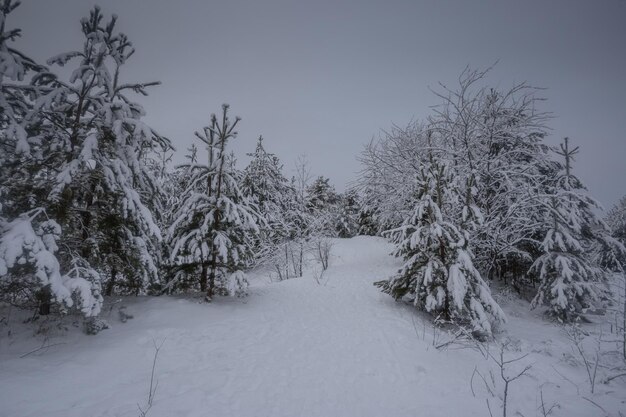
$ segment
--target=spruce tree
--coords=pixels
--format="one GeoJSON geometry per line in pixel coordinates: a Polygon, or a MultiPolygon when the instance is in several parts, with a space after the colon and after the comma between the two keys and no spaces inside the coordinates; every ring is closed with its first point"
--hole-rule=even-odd
{"type": "Polygon", "coordinates": [[[479,216],[475,207],[464,205],[466,201],[466,192],[455,183],[454,173],[446,161],[439,161],[432,157],[429,163],[422,165],[418,179],[416,202],[412,215],[406,219],[402,225],[385,233],[397,246],[395,255],[404,257],[405,263],[395,276],[375,284],[396,299],[407,297],[417,308],[448,320],[470,321],[475,332],[487,335],[491,334],[491,320],[504,321],[505,315],[492,297],[488,286],[474,266],[472,253],[469,246],[469,230],[479,216]],[[458,205],[464,207],[462,218],[457,218],[455,209],[458,205]]]}
{"type": "Polygon", "coordinates": [[[333,186],[330,183],[330,179],[319,175],[308,188],[307,192],[308,196],[308,200],[307,205],[310,211],[315,212],[320,212],[329,211],[332,205],[337,204],[339,197],[333,186]]]}
{"type": "Polygon", "coordinates": [[[78,307],[85,316],[94,316],[99,313],[102,303],[98,273],[86,265],[73,258],[64,257],[59,249],[67,235],[62,235],[60,226],[50,215],[48,196],[55,174],[54,165],[50,163],[59,152],[56,143],[47,140],[50,126],[46,121],[52,104],[43,97],[48,90],[40,81],[51,78],[47,69],[8,45],[20,35],[20,29],[7,30],[6,18],[20,3],[15,1],[4,0],[0,7],[0,202],[0,294],[11,298],[14,303],[29,302],[31,297],[37,300],[40,314],[49,314],[54,301],[62,308],[78,307]]]}
{"type": "Polygon", "coordinates": [[[336,225],[339,207],[340,197],[331,183],[329,178],[319,176],[307,187],[306,201],[306,205],[308,212],[314,219],[310,226],[310,233],[317,236],[331,237],[337,235],[336,225]]]}
{"type": "Polygon", "coordinates": [[[574,155],[578,152],[578,147],[570,148],[569,139],[565,138],[557,153],[563,157],[564,161],[562,168],[553,182],[552,192],[546,196],[542,213],[547,231],[541,245],[542,254],[533,263],[529,272],[535,274],[540,284],[531,306],[535,307],[547,303],[550,308],[549,312],[562,321],[572,321],[596,301],[601,290],[598,284],[603,278],[601,271],[592,261],[590,254],[594,245],[600,237],[599,233],[605,229],[604,225],[596,216],[593,210],[599,208],[598,204],[586,194],[586,190],[583,184],[573,173],[572,163],[574,155]]]}
{"type": "Polygon", "coordinates": [[[341,238],[348,238],[356,236],[359,232],[359,224],[360,204],[358,195],[355,190],[351,190],[339,195],[339,202],[337,206],[335,218],[335,228],[337,236],[341,238]]]}
{"type": "Polygon", "coordinates": [[[626,360],[626,197],[623,197],[608,213],[606,219],[610,232],[610,236],[602,241],[604,243],[599,246],[597,255],[599,263],[609,274],[614,275],[610,285],[616,290],[613,295],[613,299],[618,306],[616,317],[621,323],[621,329],[617,328],[619,333],[621,330],[622,344],[622,355],[624,360],[626,360]]]}
{"type": "Polygon", "coordinates": [[[623,197],[607,214],[606,218],[606,222],[610,230],[613,237],[619,240],[626,245],[626,197],[623,197]]]}
{"type": "Polygon", "coordinates": [[[264,220],[264,224],[260,232],[258,241],[255,246],[255,256],[260,262],[264,262],[273,257],[278,249],[289,237],[290,230],[288,224],[287,213],[292,192],[287,179],[282,172],[282,165],[278,157],[274,154],[267,152],[263,144],[263,139],[261,135],[257,142],[255,152],[247,155],[253,158],[244,170],[241,188],[244,195],[249,198],[257,205],[259,213],[264,220]]]}
{"type": "Polygon", "coordinates": [[[257,142],[255,152],[248,154],[252,159],[244,171],[244,177],[242,187],[242,191],[256,202],[261,213],[268,214],[272,211],[277,215],[284,211],[285,201],[284,201],[288,186],[288,181],[284,176],[282,172],[282,165],[279,159],[275,154],[267,152],[263,144],[264,137],[260,136],[257,142]]]}
{"type": "Polygon", "coordinates": [[[376,236],[379,232],[380,227],[377,222],[375,218],[374,210],[367,205],[362,205],[358,213],[357,223],[358,229],[357,234],[361,235],[372,236],[376,236]]]}
{"type": "Polygon", "coordinates": [[[196,131],[196,137],[206,146],[207,156],[207,164],[193,163],[185,165],[187,188],[181,193],[181,201],[174,215],[174,220],[169,230],[172,261],[182,267],[190,268],[199,274],[200,290],[206,293],[206,300],[210,301],[217,289],[228,288],[228,273],[242,284],[241,274],[235,272],[240,271],[251,254],[253,240],[259,232],[258,222],[261,221],[257,208],[243,193],[239,186],[243,175],[235,169],[233,161],[228,159],[226,148],[229,141],[237,136],[235,129],[240,119],[230,120],[228,116],[229,105],[223,105],[221,118],[211,114],[211,123],[200,133],[196,131]]]}
{"type": "Polygon", "coordinates": [[[116,32],[116,15],[105,23],[101,9],[94,7],[87,18],[81,20],[82,32],[85,38],[81,49],[62,54],[50,59],[48,63],[64,66],[76,61],[76,67],[67,83],[55,77],[42,78],[41,83],[48,89],[41,101],[51,103],[51,109],[46,115],[58,128],[48,130],[46,140],[55,144],[58,150],[50,161],[55,171],[54,184],[49,194],[52,213],[65,229],[72,232],[64,243],[67,255],[81,260],[108,275],[108,293],[118,284],[135,293],[144,291],[159,281],[158,264],[160,229],[153,215],[156,205],[155,201],[161,191],[146,163],[148,153],[171,148],[170,142],[141,121],[145,113],[141,106],[132,100],[129,94],[147,95],[147,89],[159,82],[127,83],[122,78],[124,66],[135,51],[131,42],[123,33],[116,32]]]}

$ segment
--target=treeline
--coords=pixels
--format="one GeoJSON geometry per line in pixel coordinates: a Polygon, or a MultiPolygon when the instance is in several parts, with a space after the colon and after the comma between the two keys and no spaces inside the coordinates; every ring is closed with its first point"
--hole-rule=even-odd
{"type": "Polygon", "coordinates": [[[176,167],[173,171],[163,170],[162,182],[167,190],[168,206],[172,208],[166,217],[163,227],[167,232],[164,261],[161,266],[165,280],[159,292],[193,289],[205,292],[208,300],[216,293],[245,294],[247,282],[241,272],[259,266],[265,267],[277,281],[302,276],[307,260],[324,245],[326,237],[352,237],[358,233],[359,200],[354,192],[338,193],[327,178],[321,176],[313,179],[306,159],[301,158],[296,165],[296,174],[288,179],[285,175],[279,158],[265,149],[263,137],[259,137],[250,162],[242,171],[238,169],[233,155],[227,152],[227,141],[236,137],[235,128],[239,120],[230,121],[226,104],[220,119],[213,114],[211,125],[196,135],[202,146],[192,145],[187,156],[190,163],[176,167]]]}
{"type": "Polygon", "coordinates": [[[41,315],[56,311],[76,310],[88,317],[98,316],[105,294],[160,294],[181,291],[203,291],[209,300],[215,293],[243,295],[247,283],[243,270],[263,264],[271,268],[279,280],[302,275],[303,265],[316,236],[353,236],[356,232],[356,201],[353,194],[338,194],[326,178],[311,179],[307,165],[301,160],[297,176],[287,180],[277,157],[267,152],[260,137],[251,162],[244,170],[238,169],[233,155],[228,153],[228,142],[236,137],[238,119],[230,120],[227,105],[197,134],[198,144],[189,150],[188,165],[171,168],[172,143],[143,122],[144,110],[133,98],[144,96],[159,82],[127,82],[124,78],[125,64],[135,51],[130,40],[116,29],[116,16],[107,20],[97,6],[80,23],[84,40],[77,48],[49,59],[46,66],[36,62],[11,46],[20,35],[19,29],[9,29],[7,19],[19,4],[16,0],[4,0],[0,5],[0,224],[0,298],[7,303],[37,309],[41,315]],[[71,76],[65,80],[54,70],[63,65],[71,76]]]}
{"type": "Polygon", "coordinates": [[[543,142],[548,133],[549,115],[541,112],[537,90],[523,83],[506,90],[484,87],[487,72],[465,69],[455,89],[444,87],[436,94],[439,103],[425,121],[411,123],[406,128],[395,127],[367,146],[360,156],[363,166],[359,184],[364,196],[366,211],[376,225],[376,230],[397,243],[396,255],[404,257],[406,263],[396,276],[376,284],[396,298],[407,298],[418,307],[444,320],[470,321],[475,330],[491,333],[491,322],[506,319],[491,295],[487,280],[494,280],[530,299],[533,307],[547,304],[551,313],[562,321],[574,321],[587,309],[599,306],[610,297],[607,284],[612,272],[623,271],[626,260],[623,231],[624,204],[612,213],[621,212],[621,227],[616,220],[610,229],[598,215],[599,206],[575,174],[575,159],[578,149],[567,137],[558,148],[551,148],[543,142]]]}
{"type": "Polygon", "coordinates": [[[396,245],[396,254],[406,261],[397,274],[376,284],[397,299],[406,299],[440,320],[470,323],[479,334],[490,335],[493,323],[506,318],[491,294],[491,282],[499,282],[536,306],[545,305],[561,321],[575,320],[588,309],[611,301],[610,280],[614,273],[623,273],[626,262],[626,203],[623,199],[604,220],[598,217],[599,207],[576,175],[575,156],[579,149],[567,139],[556,149],[545,144],[550,116],[541,112],[537,90],[523,83],[508,89],[484,87],[487,72],[465,70],[454,89],[443,87],[430,117],[402,128],[394,126],[361,152],[362,170],[354,188],[339,194],[325,177],[312,178],[305,159],[297,161],[295,176],[286,175],[279,157],[268,151],[260,136],[247,166],[240,170],[228,144],[237,138],[238,118],[231,118],[227,104],[196,133],[196,144],[187,150],[187,164],[172,166],[173,144],[143,121],[144,109],[132,99],[146,95],[158,82],[125,82],[124,67],[135,51],[130,40],[116,29],[116,16],[107,20],[97,6],[81,22],[83,44],[40,65],[12,46],[20,29],[8,29],[7,19],[20,2],[4,0],[0,4],[0,268],[0,300],[38,310],[39,314],[72,310],[91,318],[99,315],[104,295],[202,292],[208,300],[219,294],[245,295],[248,283],[244,271],[262,265],[278,280],[302,276],[308,258],[318,257],[323,269],[328,266],[329,237],[351,237],[359,234],[388,236],[396,245]],[[67,80],[55,72],[61,65],[69,69],[67,80]]]}

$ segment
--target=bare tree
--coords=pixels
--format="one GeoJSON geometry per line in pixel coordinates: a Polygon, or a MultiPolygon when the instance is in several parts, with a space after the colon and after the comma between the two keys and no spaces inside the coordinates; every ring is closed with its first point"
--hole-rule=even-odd
{"type": "Polygon", "coordinates": [[[557,403],[553,403],[547,406],[544,400],[543,387],[541,387],[540,390],[540,399],[541,403],[539,409],[541,412],[543,417],[549,417],[555,409],[561,408],[559,407],[561,406],[557,403]]]}
{"type": "Polygon", "coordinates": [[[295,240],[297,248],[294,254],[292,245],[291,259],[295,275],[301,277],[303,274],[303,268],[305,260],[306,247],[307,239],[310,233],[310,226],[313,220],[307,211],[306,201],[307,197],[307,190],[312,178],[309,163],[305,155],[300,155],[297,160],[296,165],[296,175],[294,178],[295,192],[296,196],[295,201],[295,212],[296,218],[293,219],[295,240]]]}
{"type": "Polygon", "coordinates": [[[322,272],[328,270],[331,251],[333,244],[331,240],[327,238],[317,238],[314,243],[315,251],[315,258],[320,264],[322,268],[322,272]]]}
{"type": "Polygon", "coordinates": [[[584,334],[578,325],[573,325],[566,327],[565,332],[568,338],[572,343],[572,352],[582,360],[586,371],[591,393],[594,394],[597,374],[601,356],[601,344],[602,332],[598,335],[595,348],[592,354],[589,354],[584,347],[584,334]]]}
{"type": "MultiPolygon", "coordinates": [[[[510,369],[512,365],[526,358],[529,354],[525,354],[511,359],[506,359],[505,353],[509,346],[510,342],[506,341],[503,343],[499,344],[499,351],[495,355],[487,350],[487,356],[499,367],[500,379],[504,382],[503,391],[501,396],[502,406],[502,416],[507,417],[508,401],[510,389],[510,384],[525,375],[533,366],[529,364],[525,365],[521,370],[513,371],[510,369]]],[[[473,385],[475,376],[478,375],[482,381],[487,391],[492,397],[496,397],[496,380],[491,370],[488,374],[489,378],[485,377],[482,373],[475,368],[470,381],[470,387],[474,396],[475,396],[473,385]]],[[[490,416],[494,417],[488,397],[486,403],[490,416]]]]}

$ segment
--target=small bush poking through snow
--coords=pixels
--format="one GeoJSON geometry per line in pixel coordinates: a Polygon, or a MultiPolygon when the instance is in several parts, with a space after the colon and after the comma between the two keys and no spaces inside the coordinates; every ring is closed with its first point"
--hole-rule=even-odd
{"type": "Polygon", "coordinates": [[[84,332],[88,335],[95,335],[105,329],[108,329],[109,327],[108,323],[104,320],[97,317],[88,317],[84,322],[84,332]]]}
{"type": "Polygon", "coordinates": [[[228,289],[229,295],[234,296],[240,298],[247,296],[248,294],[249,281],[247,280],[246,276],[243,271],[237,271],[230,275],[228,282],[228,289]]]}

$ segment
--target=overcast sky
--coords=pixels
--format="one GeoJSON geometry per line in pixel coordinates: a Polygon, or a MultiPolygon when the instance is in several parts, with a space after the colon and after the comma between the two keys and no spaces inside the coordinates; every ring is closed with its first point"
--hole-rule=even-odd
{"type": "MultiPolygon", "coordinates": [[[[226,102],[242,120],[233,148],[242,162],[246,162],[245,153],[253,151],[258,134],[263,134],[267,150],[279,154],[289,175],[299,154],[307,154],[315,174],[325,174],[342,190],[360,168],[355,158],[365,144],[383,128],[426,117],[438,101],[429,90],[440,82],[452,85],[466,65],[481,69],[499,60],[488,81],[502,89],[522,80],[548,89],[542,95],[547,98],[546,109],[555,113],[551,144],[568,135],[582,149],[574,169],[606,208],[626,194],[626,0],[558,0],[477,1],[459,0],[368,1],[314,0],[306,1],[108,0],[99,2],[105,13],[119,14],[118,29],[127,34],[137,50],[127,66],[126,81],[162,80],[149,97],[141,100],[148,113],[147,122],[171,139],[182,155],[193,139],[193,132],[208,123],[208,116],[226,102]]],[[[9,26],[24,29],[18,48],[42,62],[52,55],[81,47],[80,18],[87,15],[93,3],[82,0],[25,0],[12,16],[9,26]]]]}

